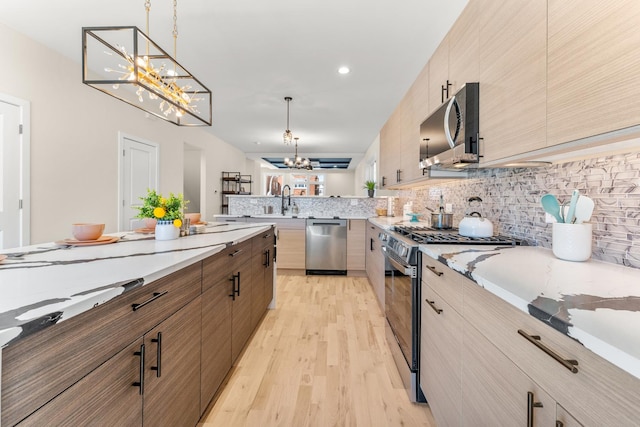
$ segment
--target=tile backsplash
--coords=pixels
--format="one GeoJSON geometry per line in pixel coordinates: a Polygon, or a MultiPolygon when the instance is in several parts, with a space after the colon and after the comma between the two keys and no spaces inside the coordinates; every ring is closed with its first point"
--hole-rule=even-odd
{"type": "Polygon", "coordinates": [[[554,194],[560,202],[568,201],[573,189],[578,189],[581,195],[587,195],[595,201],[595,207],[591,221],[593,225],[593,253],[591,258],[640,269],[640,153],[635,152],[553,165],[548,167],[529,169],[489,169],[472,171],[470,179],[444,182],[433,181],[427,185],[399,191],[395,215],[402,215],[402,205],[409,201],[413,201],[413,210],[426,215],[430,213],[427,207],[437,211],[441,193],[445,203],[453,204],[454,226],[458,224],[468,209],[468,197],[479,196],[483,201],[481,214],[493,222],[494,232],[516,237],[525,240],[531,244],[551,248],[551,224],[545,223],[545,214],[540,204],[540,197],[547,193],[554,194]]]}

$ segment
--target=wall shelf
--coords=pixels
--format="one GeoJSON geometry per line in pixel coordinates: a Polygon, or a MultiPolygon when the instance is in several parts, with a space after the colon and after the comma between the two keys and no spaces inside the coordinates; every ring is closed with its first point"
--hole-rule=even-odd
{"type": "Polygon", "coordinates": [[[243,175],[239,172],[222,172],[222,185],[221,198],[222,196],[221,211],[222,214],[228,214],[228,195],[251,195],[252,177],[251,175],[243,175]]]}

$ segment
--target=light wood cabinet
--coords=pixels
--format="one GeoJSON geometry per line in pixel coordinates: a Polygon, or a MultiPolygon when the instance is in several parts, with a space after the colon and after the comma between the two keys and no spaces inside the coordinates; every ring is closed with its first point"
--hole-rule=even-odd
{"type": "Polygon", "coordinates": [[[370,222],[366,223],[366,253],[365,260],[367,276],[376,296],[381,309],[384,310],[385,304],[385,261],[380,242],[379,235],[383,230],[370,222]]]}
{"type": "Polygon", "coordinates": [[[640,380],[595,354],[576,341],[532,316],[520,310],[465,278],[463,282],[464,302],[464,318],[475,327],[525,374],[532,378],[575,418],[585,425],[633,425],[640,416],[640,410],[637,404],[640,400],[640,380]],[[569,361],[577,361],[576,365],[569,361]],[[556,360],[551,354],[557,355],[556,360]],[[567,361],[562,365],[561,360],[567,361]]]}
{"type": "Polygon", "coordinates": [[[398,123],[398,114],[394,111],[381,130],[380,135],[379,183],[382,188],[388,188],[397,184],[398,180],[398,171],[400,168],[401,146],[400,127],[398,123]]]}
{"type": "Polygon", "coordinates": [[[434,111],[447,99],[454,94],[453,89],[447,83],[451,84],[449,77],[449,37],[446,36],[434,52],[428,62],[429,72],[428,103],[429,113],[434,111]]]}
{"type": "Polygon", "coordinates": [[[527,425],[544,427],[555,426],[556,403],[543,389],[526,375],[496,347],[492,344],[466,320],[463,326],[462,379],[463,411],[463,426],[523,426],[527,425]],[[533,422],[528,422],[528,410],[531,406],[533,422]]]}
{"type": "Polygon", "coordinates": [[[304,228],[296,229],[287,229],[279,228],[277,233],[278,237],[277,244],[277,263],[279,269],[296,269],[305,270],[306,243],[306,234],[304,228]]]}
{"type": "Polygon", "coordinates": [[[365,258],[365,248],[366,220],[358,219],[348,219],[347,236],[347,268],[348,272],[359,271],[363,271],[366,269],[365,258]]]}
{"type": "Polygon", "coordinates": [[[461,381],[462,359],[462,341],[463,337],[462,316],[455,310],[423,280],[422,285],[421,313],[422,317],[420,363],[420,384],[428,402],[438,426],[460,426],[462,414],[462,398],[461,381]]]}
{"type": "Polygon", "coordinates": [[[640,124],[640,78],[637,71],[640,66],[640,56],[636,53],[640,42],[638,27],[640,20],[640,2],[633,0],[623,0],[612,2],[592,0],[548,0],[548,70],[547,137],[549,146],[640,124]]]}
{"type": "Polygon", "coordinates": [[[420,376],[421,386],[439,425],[525,425],[531,400],[543,405],[533,407],[534,425],[547,426],[560,422],[563,426],[598,425],[633,425],[640,417],[640,410],[636,404],[640,399],[640,380],[623,371],[549,325],[508,303],[459,273],[427,256],[423,256],[422,283],[421,357],[420,376]],[[462,402],[462,421],[458,422],[458,401],[462,402]],[[461,400],[456,393],[456,384],[461,384],[461,400]]]}
{"type": "Polygon", "coordinates": [[[547,86],[546,49],[547,25],[547,1],[514,2],[507,0],[475,0],[478,20],[476,24],[479,28],[480,133],[482,138],[481,145],[481,164],[545,147],[546,143],[546,125],[547,113],[546,108],[547,86]]]}

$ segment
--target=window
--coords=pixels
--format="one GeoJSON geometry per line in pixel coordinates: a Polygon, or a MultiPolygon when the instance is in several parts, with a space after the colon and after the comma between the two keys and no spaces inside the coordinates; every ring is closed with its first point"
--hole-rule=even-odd
{"type": "Polygon", "coordinates": [[[291,180],[292,194],[300,196],[323,196],[324,194],[325,186],[324,175],[300,174],[290,174],[291,180]]]}
{"type": "Polygon", "coordinates": [[[279,174],[277,175],[269,174],[265,176],[265,195],[281,196],[281,194],[283,183],[283,175],[279,174]]]}

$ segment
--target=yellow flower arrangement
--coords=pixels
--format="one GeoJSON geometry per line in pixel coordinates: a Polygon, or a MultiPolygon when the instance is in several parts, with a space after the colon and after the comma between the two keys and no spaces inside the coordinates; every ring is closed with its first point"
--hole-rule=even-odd
{"type": "Polygon", "coordinates": [[[141,207],[136,207],[139,211],[137,218],[154,218],[163,221],[173,221],[173,225],[178,228],[182,226],[183,211],[185,207],[189,202],[185,201],[182,194],[175,195],[171,192],[168,198],[163,197],[154,190],[149,189],[146,197],[140,197],[143,203],[141,207]]]}

